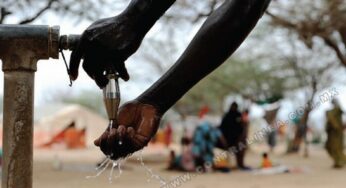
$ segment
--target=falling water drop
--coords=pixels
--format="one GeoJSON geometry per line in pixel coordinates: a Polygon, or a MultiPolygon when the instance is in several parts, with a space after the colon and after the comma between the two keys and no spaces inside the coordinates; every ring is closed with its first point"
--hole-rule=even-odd
{"type": "Polygon", "coordinates": [[[101,167],[100,169],[97,173],[97,174],[93,176],[89,176],[85,177],[88,179],[93,178],[95,178],[101,175],[108,167],[111,161],[110,159],[108,160],[107,161],[107,162],[102,169],[101,167]]]}
{"type": "Polygon", "coordinates": [[[139,158],[141,166],[145,169],[147,173],[150,178],[146,181],[149,182],[150,182],[150,179],[155,179],[160,182],[161,187],[166,185],[167,184],[166,180],[159,175],[154,173],[152,169],[146,166],[143,160],[143,150],[142,150],[139,155],[139,158]]]}
{"type": "Polygon", "coordinates": [[[123,171],[122,172],[121,166],[121,162],[119,162],[118,167],[119,174],[118,174],[117,178],[121,176],[123,171]]]}
{"type": "Polygon", "coordinates": [[[113,122],[113,120],[110,120],[109,123],[109,128],[108,126],[109,130],[110,131],[111,131],[113,122]]]}
{"type": "Polygon", "coordinates": [[[109,176],[109,182],[111,185],[113,176],[114,168],[118,165],[116,161],[114,161],[112,162],[112,166],[109,176]]]}
{"type": "Polygon", "coordinates": [[[103,167],[103,166],[111,159],[107,156],[104,161],[102,161],[100,165],[99,165],[94,169],[97,171],[103,167]]]}

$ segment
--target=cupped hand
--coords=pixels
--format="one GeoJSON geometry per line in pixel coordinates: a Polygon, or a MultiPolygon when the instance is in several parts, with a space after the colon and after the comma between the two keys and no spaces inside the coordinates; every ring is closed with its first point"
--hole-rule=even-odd
{"type": "Polygon", "coordinates": [[[119,158],[123,158],[141,149],[146,146],[151,139],[156,133],[160,123],[161,115],[158,114],[158,110],[153,106],[148,104],[144,104],[137,101],[133,101],[123,105],[119,110],[117,124],[112,125],[112,128],[108,128],[99,138],[94,141],[95,145],[99,147],[105,155],[110,156],[111,159],[115,160],[119,158]]]}

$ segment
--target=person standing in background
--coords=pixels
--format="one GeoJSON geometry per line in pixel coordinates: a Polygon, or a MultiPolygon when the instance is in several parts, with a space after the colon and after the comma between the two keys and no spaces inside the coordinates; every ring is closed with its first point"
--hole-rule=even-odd
{"type": "Polygon", "coordinates": [[[248,120],[247,114],[242,115],[238,110],[238,105],[235,101],[231,105],[230,109],[225,115],[222,120],[221,124],[219,128],[226,140],[228,145],[228,148],[231,148],[232,151],[236,157],[237,165],[238,168],[242,170],[249,170],[250,168],[246,166],[245,166],[244,162],[246,147],[247,128],[244,125],[243,119],[247,121],[248,124],[247,118],[248,120]]]}
{"type": "Polygon", "coordinates": [[[346,163],[346,157],[344,153],[343,152],[344,146],[343,141],[344,143],[343,136],[344,128],[342,122],[342,115],[343,113],[337,100],[333,99],[332,103],[334,107],[332,110],[327,111],[326,115],[327,119],[326,129],[327,135],[327,139],[325,147],[327,151],[331,157],[334,161],[334,168],[342,168],[346,163]]]}
{"type": "Polygon", "coordinates": [[[170,122],[168,122],[166,126],[165,131],[164,130],[165,138],[164,136],[165,140],[164,140],[165,142],[165,146],[168,147],[169,147],[170,143],[171,145],[173,134],[173,130],[170,122]]]}

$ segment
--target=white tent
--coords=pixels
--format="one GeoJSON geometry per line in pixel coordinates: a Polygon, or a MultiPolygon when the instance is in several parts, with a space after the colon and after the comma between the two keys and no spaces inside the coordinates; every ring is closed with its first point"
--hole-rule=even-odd
{"type": "Polygon", "coordinates": [[[63,130],[72,122],[74,122],[77,129],[81,129],[86,128],[86,143],[88,147],[93,145],[93,141],[101,135],[108,126],[108,120],[104,118],[96,113],[91,111],[86,108],[79,105],[68,105],[55,113],[48,116],[42,117],[36,121],[34,128],[35,134],[35,141],[37,146],[38,141],[41,144],[50,140],[54,136],[58,133],[63,130]]]}

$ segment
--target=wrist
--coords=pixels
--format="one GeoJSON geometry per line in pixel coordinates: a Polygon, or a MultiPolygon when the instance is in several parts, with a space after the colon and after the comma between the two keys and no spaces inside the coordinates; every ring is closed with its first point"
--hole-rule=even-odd
{"type": "Polygon", "coordinates": [[[127,17],[134,22],[136,27],[137,27],[137,31],[145,35],[155,23],[166,11],[175,1],[176,0],[132,0],[128,7],[124,10],[122,14],[127,17]]]}
{"type": "Polygon", "coordinates": [[[161,104],[155,100],[152,96],[147,96],[143,94],[141,95],[134,100],[138,102],[140,102],[138,103],[149,105],[156,109],[157,113],[159,116],[163,116],[163,115],[167,110],[168,109],[164,109],[162,104],[161,104]]]}

